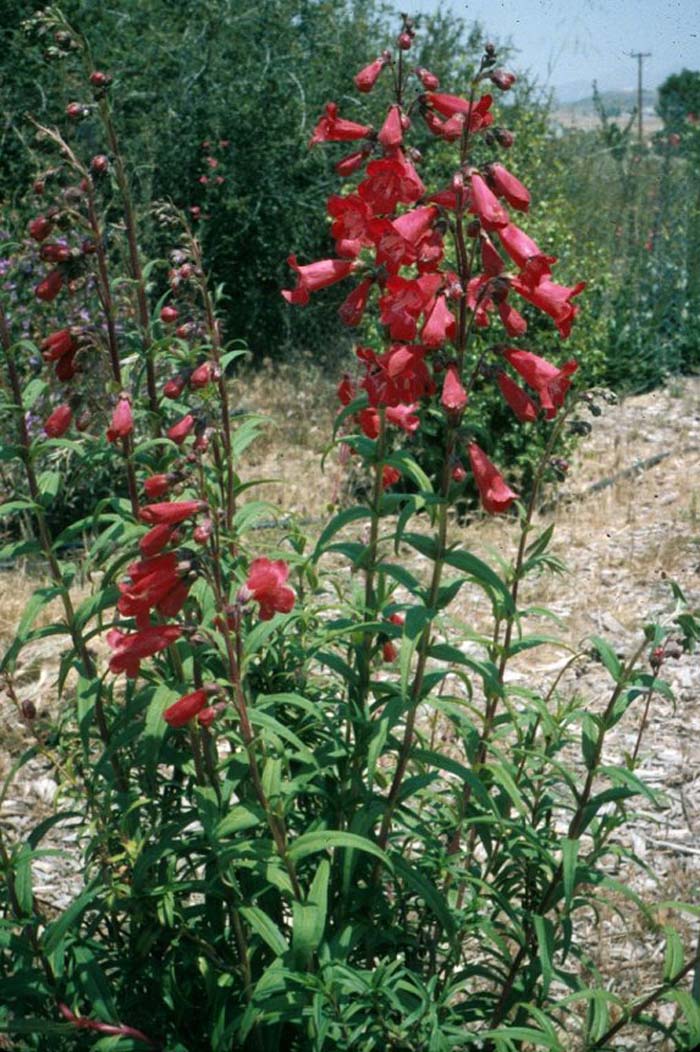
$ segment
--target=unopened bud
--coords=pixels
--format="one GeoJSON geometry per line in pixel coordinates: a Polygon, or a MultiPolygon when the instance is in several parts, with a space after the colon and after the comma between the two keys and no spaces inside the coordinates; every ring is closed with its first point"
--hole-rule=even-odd
{"type": "Polygon", "coordinates": [[[77,418],[75,422],[76,429],[81,432],[84,432],[88,427],[91,421],[91,415],[89,411],[85,409],[77,418]]]}
{"type": "Polygon", "coordinates": [[[409,32],[403,32],[397,37],[396,43],[399,49],[405,51],[410,50],[412,43],[412,38],[409,32]]]}
{"type": "Polygon", "coordinates": [[[109,169],[109,160],[107,156],[102,154],[100,154],[93,157],[90,164],[91,171],[96,175],[104,175],[109,169]]]}
{"type": "Polygon", "coordinates": [[[505,91],[509,90],[515,82],[516,78],[514,74],[501,69],[493,70],[489,75],[489,78],[500,90],[505,91]]]}
{"type": "Polygon", "coordinates": [[[500,128],[495,128],[493,132],[499,145],[505,149],[509,149],[513,146],[514,140],[514,136],[512,132],[506,129],[500,128]]]}
{"type": "Polygon", "coordinates": [[[95,69],[90,75],[89,79],[91,84],[95,87],[102,88],[108,86],[112,81],[112,76],[109,74],[95,69]]]}
{"type": "Polygon", "coordinates": [[[35,704],[31,700],[27,699],[21,703],[21,713],[23,718],[28,721],[32,721],[36,718],[37,712],[35,704]]]}
{"type": "Polygon", "coordinates": [[[480,220],[476,219],[470,221],[466,228],[466,233],[468,237],[473,238],[478,237],[481,231],[481,225],[480,220]]]}
{"type": "Polygon", "coordinates": [[[65,112],[68,117],[73,120],[80,120],[89,115],[89,110],[82,104],[78,102],[71,102],[66,107],[65,112]]]}

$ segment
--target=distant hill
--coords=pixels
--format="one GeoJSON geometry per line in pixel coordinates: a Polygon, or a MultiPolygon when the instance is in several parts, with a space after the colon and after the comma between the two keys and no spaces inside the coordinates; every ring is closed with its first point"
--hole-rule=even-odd
{"type": "MultiPolygon", "coordinates": [[[[637,90],[609,90],[600,92],[600,97],[608,115],[612,117],[629,113],[635,108],[637,101],[637,90]]],[[[591,90],[590,95],[572,102],[568,101],[555,103],[559,109],[575,112],[579,116],[587,116],[595,114],[595,109],[591,90]]],[[[657,100],[657,91],[645,90],[643,94],[643,110],[654,110],[657,100]]]]}

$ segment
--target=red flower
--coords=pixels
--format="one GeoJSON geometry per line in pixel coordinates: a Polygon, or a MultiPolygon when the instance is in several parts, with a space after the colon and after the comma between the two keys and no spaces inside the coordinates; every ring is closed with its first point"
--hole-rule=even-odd
{"type": "Polygon", "coordinates": [[[125,672],[129,678],[135,678],[138,674],[141,660],[151,656],[168,647],[180,637],[182,630],[179,626],[158,625],[146,627],[134,633],[127,634],[116,628],[109,631],[106,636],[107,642],[113,651],[108,668],[114,673],[125,672]]]}
{"type": "Polygon", "coordinates": [[[331,235],[337,242],[357,242],[357,253],[362,245],[372,244],[368,234],[368,228],[372,215],[371,208],[356,194],[351,194],[346,196],[332,195],[328,198],[327,207],[328,214],[335,220],[331,226],[331,235]]]}
{"type": "Polygon", "coordinates": [[[44,431],[48,438],[60,438],[68,429],[72,421],[72,411],[68,405],[62,404],[53,411],[44,423],[44,431]]]}
{"type": "Polygon", "coordinates": [[[199,500],[189,500],[189,501],[157,503],[143,507],[139,513],[139,518],[144,522],[151,525],[157,525],[164,524],[170,526],[175,526],[207,508],[206,502],[199,500]]]}
{"type": "Polygon", "coordinates": [[[400,108],[396,105],[392,105],[382,127],[379,132],[377,137],[382,146],[388,151],[400,145],[403,139],[404,125],[400,108]]]}
{"type": "Polygon", "coordinates": [[[55,376],[62,382],[68,382],[79,371],[75,361],[75,352],[63,356],[57,363],[55,369],[55,376]]]}
{"type": "Polygon", "coordinates": [[[111,424],[106,433],[107,440],[112,443],[116,442],[118,438],[125,438],[133,432],[133,415],[130,400],[127,398],[121,397],[112,415],[111,424]]]}
{"type": "Polygon", "coordinates": [[[189,381],[191,389],[200,389],[206,387],[209,383],[218,381],[220,374],[218,368],[214,363],[207,361],[195,368],[190,377],[189,381]]]}
{"type": "Polygon", "coordinates": [[[175,528],[167,524],[160,524],[155,526],[142,537],[139,542],[139,547],[142,553],[146,558],[155,555],[160,552],[172,541],[174,542],[177,536],[175,528]]]}
{"type": "Polygon", "coordinates": [[[490,182],[497,195],[505,198],[511,206],[517,210],[524,212],[528,212],[530,201],[530,193],[519,180],[514,176],[500,163],[493,163],[488,167],[487,172],[490,182]]]}
{"type": "Polygon", "coordinates": [[[488,513],[493,514],[505,512],[517,498],[517,494],[508,487],[500,473],[476,443],[470,443],[468,449],[471,467],[480,495],[483,507],[488,513]]]}
{"type": "Polygon", "coordinates": [[[47,262],[57,263],[66,262],[70,259],[72,254],[70,248],[66,245],[52,242],[41,245],[40,253],[41,259],[47,262]]]}
{"type": "Polygon", "coordinates": [[[501,273],[504,268],[504,263],[496,248],[491,240],[486,234],[482,234],[480,240],[480,246],[483,270],[490,276],[495,276],[501,273]]]}
{"type": "Polygon", "coordinates": [[[388,55],[382,55],[366,66],[355,75],[353,79],[358,90],[363,93],[367,93],[371,91],[388,60],[388,55]]]}
{"type": "Polygon", "coordinates": [[[498,382],[501,393],[507,403],[521,422],[533,422],[537,419],[538,411],[536,405],[523,389],[518,386],[506,373],[499,373],[498,382]]]}
{"type": "Polygon", "coordinates": [[[181,568],[187,572],[190,568],[189,563],[181,567],[174,552],[144,560],[129,567],[130,582],[118,585],[121,595],[116,607],[123,616],[135,616],[139,627],[147,627],[150,610],[154,608],[164,616],[171,617],[178,613],[187,597],[190,584],[182,580],[181,568]]]}
{"type": "Polygon", "coordinates": [[[148,499],[154,499],[167,493],[171,484],[171,479],[169,475],[165,474],[156,474],[146,479],[144,483],[144,490],[148,499]]]}
{"type": "Polygon", "coordinates": [[[518,278],[512,278],[511,283],[513,289],[529,302],[552,317],[562,338],[567,338],[570,334],[573,322],[580,308],[572,304],[571,300],[587,287],[585,282],[580,282],[572,287],[561,286],[546,279],[541,280],[535,287],[518,278]]]}
{"type": "Polygon", "coordinates": [[[382,468],[382,489],[386,489],[396,484],[401,479],[401,472],[396,468],[390,465],[384,465],[382,468]]]}
{"type": "Polygon", "coordinates": [[[370,291],[373,283],[372,279],[365,279],[349,294],[339,308],[338,313],[341,320],[345,325],[352,326],[358,325],[362,318],[367,305],[370,291]]]}
{"type": "Polygon", "coordinates": [[[506,226],[509,221],[508,214],[490,189],[481,175],[477,172],[471,172],[471,204],[469,209],[470,213],[476,214],[487,229],[494,229],[506,226]]]}
{"type": "Polygon", "coordinates": [[[426,274],[417,279],[410,280],[397,276],[393,276],[387,280],[385,287],[386,291],[379,301],[381,323],[389,326],[390,335],[393,340],[403,341],[415,339],[417,329],[417,319],[419,314],[424,311],[439,289],[442,279],[440,275],[426,274]]]}
{"type": "Polygon", "coordinates": [[[375,214],[386,214],[394,211],[398,203],[413,204],[425,193],[425,188],[413,165],[408,161],[401,150],[397,149],[392,156],[372,161],[368,164],[366,178],[358,185],[358,193],[370,206],[375,214]]]}
{"type": "Polygon", "coordinates": [[[178,728],[184,726],[200,713],[207,706],[208,692],[204,689],[200,689],[181,697],[163,712],[163,718],[171,727],[178,728]]]}
{"type": "Polygon", "coordinates": [[[384,355],[377,355],[371,348],[359,347],[356,354],[365,364],[367,373],[360,386],[368,392],[370,406],[395,406],[401,403],[407,403],[433,393],[435,388],[431,375],[424,362],[425,348],[413,345],[393,345],[384,355]]]}
{"type": "Polygon", "coordinates": [[[423,67],[415,68],[415,73],[424,88],[428,91],[435,91],[439,86],[439,80],[437,76],[423,67]]]}
{"type": "Polygon", "coordinates": [[[571,383],[569,377],[578,369],[578,364],[573,360],[566,363],[561,369],[544,359],[530,352],[514,349],[504,350],[504,356],[509,363],[538,395],[547,419],[552,419],[563,402],[571,383]]]}
{"type": "Polygon", "coordinates": [[[52,220],[47,217],[40,215],[28,223],[28,230],[31,237],[38,242],[41,242],[47,238],[52,230],[53,224],[52,220]]]}
{"type": "Polygon", "coordinates": [[[510,223],[498,230],[498,235],[506,252],[522,272],[521,277],[536,285],[543,277],[551,273],[551,266],[557,262],[557,258],[543,254],[535,242],[523,231],[514,224],[510,223]]]}
{"type": "Polygon", "coordinates": [[[193,415],[188,413],[168,429],[166,433],[168,438],[179,445],[194,431],[195,421],[193,415]]]}
{"type": "Polygon", "coordinates": [[[456,319],[447,306],[447,301],[445,295],[438,295],[435,300],[433,306],[421,331],[421,342],[430,349],[441,347],[448,339],[453,340],[455,335],[456,319]]]}
{"type": "Polygon", "coordinates": [[[382,657],[385,663],[391,663],[396,660],[398,653],[398,649],[392,641],[388,640],[382,644],[382,657]]]}
{"type": "Polygon", "coordinates": [[[297,287],[293,290],[282,290],[282,295],[289,303],[303,305],[308,303],[310,293],[334,284],[350,275],[356,267],[355,260],[325,259],[303,266],[299,266],[295,255],[291,255],[288,259],[288,263],[297,272],[297,287]]]}
{"type": "Polygon", "coordinates": [[[351,377],[348,373],[345,373],[338,385],[336,394],[343,407],[349,405],[356,396],[356,389],[351,377]]]}
{"type": "Polygon", "coordinates": [[[163,396],[171,399],[178,399],[184,388],[186,383],[186,379],[183,375],[179,375],[172,378],[166,382],[163,388],[163,396]]]}
{"type": "Polygon", "coordinates": [[[50,302],[54,300],[61,290],[63,286],[63,278],[61,273],[57,268],[48,274],[35,288],[35,296],[39,299],[46,302],[50,302]]]}
{"type": "Polygon", "coordinates": [[[527,323],[520,313],[505,300],[498,303],[498,310],[502,321],[508,335],[512,337],[517,337],[523,335],[527,330],[527,323]]]}
{"type": "Polygon", "coordinates": [[[276,612],[289,613],[295,604],[295,592],[285,584],[289,575],[289,566],[282,560],[272,561],[264,557],[254,560],[251,564],[246,582],[239,594],[242,603],[252,599],[259,603],[259,616],[261,620],[270,620],[276,612]]]}
{"type": "Polygon", "coordinates": [[[500,90],[504,91],[509,90],[516,81],[516,77],[513,73],[500,69],[496,69],[489,74],[489,78],[500,90]]]}
{"type": "Polygon", "coordinates": [[[67,355],[74,353],[77,349],[78,345],[76,340],[69,328],[64,328],[53,333],[46,337],[41,344],[42,357],[46,362],[56,361],[67,355]]]}
{"type": "Polygon", "coordinates": [[[372,132],[372,127],[337,117],[337,104],[330,102],[325,105],[325,114],[319,119],[309,143],[309,148],[321,142],[333,142],[350,141],[365,138],[372,132]]]}
{"type": "Polygon", "coordinates": [[[458,415],[462,413],[467,404],[467,395],[462,383],[456,364],[450,364],[446,370],[441,397],[441,404],[446,410],[450,414],[458,415]]]}
{"type": "Polygon", "coordinates": [[[364,164],[371,151],[369,148],[366,148],[348,155],[344,158],[337,162],[334,166],[336,173],[343,177],[348,176],[361,168],[364,164]]]}

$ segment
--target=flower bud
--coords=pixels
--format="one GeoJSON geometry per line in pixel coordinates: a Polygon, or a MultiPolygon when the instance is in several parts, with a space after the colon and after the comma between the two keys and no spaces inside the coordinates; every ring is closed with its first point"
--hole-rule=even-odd
{"type": "Polygon", "coordinates": [[[94,87],[103,88],[108,86],[112,81],[112,76],[109,74],[98,70],[96,70],[91,73],[89,78],[90,82],[94,87]]]}
{"type": "Polygon", "coordinates": [[[91,415],[88,410],[84,410],[78,417],[75,422],[76,429],[80,432],[84,432],[88,427],[91,421],[91,415]]]}
{"type": "Polygon", "coordinates": [[[514,136],[512,132],[506,129],[498,128],[494,128],[493,131],[497,141],[500,146],[505,149],[510,149],[514,142],[514,136]]]}
{"type": "Polygon", "coordinates": [[[91,238],[87,238],[82,241],[81,247],[81,251],[83,255],[91,255],[97,252],[97,245],[95,241],[91,238]]]}
{"type": "Polygon", "coordinates": [[[33,721],[37,715],[36,705],[29,699],[25,699],[21,704],[21,714],[24,719],[28,721],[33,721]]]}
{"type": "Polygon", "coordinates": [[[186,383],[186,379],[184,375],[181,374],[172,378],[166,382],[163,388],[163,396],[170,399],[177,399],[184,389],[186,383]]]}
{"type": "Polygon", "coordinates": [[[89,110],[82,104],[78,102],[71,102],[66,107],[65,112],[68,117],[73,120],[80,120],[89,115],[89,110]]]}
{"type": "Polygon", "coordinates": [[[91,171],[96,175],[104,175],[109,169],[109,160],[107,156],[103,154],[100,154],[93,157],[90,164],[91,171]]]}
{"type": "Polygon", "coordinates": [[[52,438],[59,438],[67,431],[70,426],[72,419],[72,412],[70,408],[67,404],[62,404],[53,411],[44,423],[44,431],[47,437],[52,438]]]}
{"type": "Polygon", "coordinates": [[[41,215],[30,221],[28,225],[28,230],[31,237],[37,242],[41,242],[48,237],[52,229],[53,224],[50,218],[41,215]]]}
{"type": "Polygon", "coordinates": [[[206,544],[212,534],[213,526],[212,519],[206,519],[196,526],[193,532],[193,538],[196,543],[201,544],[206,544]]]}
{"type": "Polygon", "coordinates": [[[412,43],[412,36],[407,32],[403,32],[397,37],[396,43],[399,49],[405,51],[410,50],[412,43]]]}
{"type": "Polygon", "coordinates": [[[61,272],[57,269],[50,272],[35,288],[35,296],[39,299],[45,302],[50,302],[54,300],[61,290],[63,286],[63,278],[61,272]]]}
{"type": "Polygon", "coordinates": [[[493,70],[489,75],[489,78],[500,90],[505,91],[509,90],[515,82],[516,78],[514,74],[501,69],[493,70]]]}
{"type": "Polygon", "coordinates": [[[72,254],[70,248],[66,245],[58,243],[48,243],[41,246],[40,253],[41,259],[47,262],[57,263],[66,262],[71,258],[72,254]]]}
{"type": "Polygon", "coordinates": [[[179,312],[175,307],[169,306],[164,306],[161,310],[160,315],[161,321],[166,324],[171,324],[175,322],[179,316],[179,312]]]}
{"type": "Polygon", "coordinates": [[[36,195],[40,196],[44,194],[45,188],[45,181],[42,179],[36,179],[33,184],[33,191],[36,195]]]}
{"type": "Polygon", "coordinates": [[[415,69],[415,73],[422,85],[427,91],[436,91],[439,87],[439,80],[437,76],[428,70],[422,67],[415,69]]]}
{"type": "Polygon", "coordinates": [[[475,238],[479,236],[481,229],[481,223],[479,219],[475,219],[470,221],[466,228],[466,232],[467,236],[471,238],[475,238]]]}
{"type": "Polygon", "coordinates": [[[457,483],[462,483],[466,477],[466,471],[461,462],[457,462],[453,467],[451,473],[451,479],[457,483]]]}
{"type": "Polygon", "coordinates": [[[147,497],[152,500],[166,494],[170,488],[171,480],[167,474],[156,474],[146,479],[144,483],[144,491],[147,497]]]}

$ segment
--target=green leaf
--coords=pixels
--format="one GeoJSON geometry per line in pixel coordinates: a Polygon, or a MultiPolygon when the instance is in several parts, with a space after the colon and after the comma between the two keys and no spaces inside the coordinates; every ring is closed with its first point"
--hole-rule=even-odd
{"type": "Polygon", "coordinates": [[[442,927],[447,937],[451,939],[456,933],[456,926],[447,901],[443,895],[427,877],[400,855],[392,855],[391,860],[396,876],[406,884],[410,890],[419,896],[425,903],[442,927]]]}
{"type": "Polygon", "coordinates": [[[481,585],[494,601],[498,599],[502,605],[503,611],[508,614],[513,614],[515,610],[510,590],[502,579],[483,561],[469,552],[461,550],[451,550],[446,553],[445,562],[464,573],[470,579],[481,585]]]}
{"type": "Polygon", "coordinates": [[[313,562],[317,560],[323,552],[329,540],[343,528],[351,523],[366,519],[370,517],[371,513],[369,508],[360,506],[354,506],[343,511],[333,517],[322,532],[317,542],[312,558],[313,562]]]}
{"type": "Polygon", "coordinates": [[[622,674],[622,667],[621,662],[608,642],[600,637],[592,636],[591,641],[601,661],[610,674],[614,681],[618,683],[622,674]]]}
{"type": "Polygon", "coordinates": [[[554,949],[554,929],[551,920],[537,914],[533,914],[532,919],[538,945],[538,955],[542,972],[543,996],[547,996],[553,976],[552,958],[554,949]]]}
{"type": "Polygon", "coordinates": [[[52,953],[69,930],[75,926],[82,913],[99,896],[100,888],[90,888],[81,893],[59,917],[48,925],[42,939],[44,951],[48,954],[52,953]]]}
{"type": "Polygon", "coordinates": [[[260,806],[256,804],[243,802],[234,806],[217,825],[214,831],[214,835],[217,839],[238,833],[264,823],[266,819],[264,812],[260,806]]]}
{"type": "Polygon", "coordinates": [[[585,712],[582,717],[582,751],[584,762],[589,770],[593,768],[597,762],[598,748],[598,742],[600,734],[599,727],[596,719],[592,714],[585,712]]]}
{"type": "Polygon", "coordinates": [[[571,909],[572,898],[575,885],[576,865],[579,847],[579,840],[566,837],[561,841],[562,853],[562,860],[563,882],[564,893],[567,910],[571,909]]]}
{"type": "Polygon", "coordinates": [[[37,505],[32,501],[25,499],[16,499],[18,500],[7,501],[0,504],[0,517],[8,516],[20,511],[37,511],[37,505]]]}
{"type": "Polygon", "coordinates": [[[547,1034],[529,1027],[519,1026],[505,1026],[495,1030],[483,1031],[478,1034],[482,1040],[491,1039],[504,1039],[522,1042],[526,1041],[536,1047],[542,1047],[559,1052],[563,1052],[563,1047],[555,1036],[547,1034]]]}
{"type": "Polygon", "coordinates": [[[366,838],[355,834],[332,830],[324,831],[320,830],[301,835],[292,842],[288,850],[289,859],[296,861],[318,852],[335,849],[347,849],[363,851],[378,858],[390,869],[392,868],[390,861],[385,853],[378,845],[366,838]]]}
{"type": "Polygon", "coordinates": [[[320,944],[325,931],[327,911],[328,887],[330,872],[330,862],[324,858],[320,863],[313,880],[305,903],[293,902],[293,927],[292,948],[297,958],[298,967],[305,968],[320,944]]]}
{"type": "Polygon", "coordinates": [[[263,910],[256,906],[240,907],[240,912],[251,928],[266,944],[273,952],[276,957],[281,957],[288,951],[289,947],[287,940],[277,926],[263,910]]]}
{"type": "Polygon", "coordinates": [[[664,981],[670,981],[681,971],[684,961],[684,949],[682,941],[677,931],[669,926],[665,926],[664,930],[666,937],[663,976],[664,981]]]}

